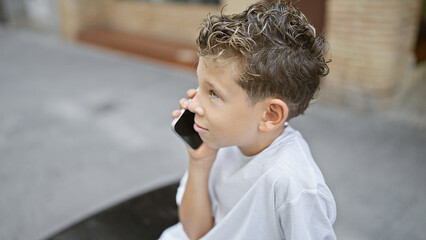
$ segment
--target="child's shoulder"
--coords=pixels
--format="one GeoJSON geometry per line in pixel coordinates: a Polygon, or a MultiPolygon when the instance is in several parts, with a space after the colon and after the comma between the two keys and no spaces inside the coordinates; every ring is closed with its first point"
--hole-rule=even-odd
{"type": "Polygon", "coordinates": [[[301,134],[296,130],[290,127],[285,130],[288,133],[283,133],[274,143],[271,150],[273,154],[274,161],[268,172],[268,177],[270,182],[274,187],[274,191],[289,197],[288,201],[304,192],[309,191],[314,192],[318,190],[318,186],[324,184],[322,174],[314,160],[310,152],[309,146],[301,134]]]}
{"type": "Polygon", "coordinates": [[[296,130],[290,126],[287,126],[281,135],[268,147],[268,151],[270,151],[276,154],[287,155],[291,155],[297,157],[307,157],[307,156],[311,157],[309,147],[307,143],[300,132],[296,130]]]}

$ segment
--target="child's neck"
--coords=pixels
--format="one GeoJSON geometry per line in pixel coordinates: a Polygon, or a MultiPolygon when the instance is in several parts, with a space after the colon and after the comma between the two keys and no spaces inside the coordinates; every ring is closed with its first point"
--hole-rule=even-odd
{"type": "Polygon", "coordinates": [[[273,141],[281,135],[286,127],[282,126],[272,131],[264,133],[259,133],[259,135],[257,138],[256,137],[254,142],[247,146],[239,146],[240,151],[245,155],[248,156],[253,156],[261,152],[265,149],[272,144],[273,141]]]}

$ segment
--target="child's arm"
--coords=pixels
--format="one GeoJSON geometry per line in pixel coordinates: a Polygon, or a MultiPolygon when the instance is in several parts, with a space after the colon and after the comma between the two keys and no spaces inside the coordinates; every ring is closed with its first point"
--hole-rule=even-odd
{"type": "MultiPolygon", "coordinates": [[[[198,239],[205,235],[214,225],[214,220],[212,214],[212,209],[208,189],[208,182],[211,168],[216,157],[217,149],[210,148],[203,143],[196,151],[187,148],[190,157],[188,171],[188,178],[185,190],[179,209],[179,214],[180,220],[186,233],[190,239],[198,239]]],[[[187,109],[188,105],[188,101],[185,99],[180,100],[180,107],[183,109],[187,109]]],[[[188,98],[193,98],[196,94],[196,89],[191,89],[187,91],[188,98]]],[[[180,111],[178,110],[173,112],[173,117],[179,117],[180,111]]]]}
{"type": "Polygon", "coordinates": [[[190,239],[198,239],[205,235],[214,225],[214,220],[212,216],[211,204],[208,189],[208,181],[211,167],[216,155],[215,150],[205,149],[202,148],[209,148],[203,144],[197,151],[201,150],[202,151],[209,152],[209,157],[202,159],[194,159],[190,157],[188,172],[188,178],[184,195],[183,196],[179,211],[180,220],[186,233],[190,239]]]}

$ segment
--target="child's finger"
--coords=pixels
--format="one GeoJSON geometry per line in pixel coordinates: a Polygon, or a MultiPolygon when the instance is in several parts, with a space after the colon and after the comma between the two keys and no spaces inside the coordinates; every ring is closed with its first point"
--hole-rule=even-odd
{"type": "Polygon", "coordinates": [[[181,112],[180,110],[174,110],[172,113],[172,117],[175,118],[179,117],[179,116],[181,112]]]}
{"type": "Polygon", "coordinates": [[[197,91],[197,90],[192,88],[192,89],[187,90],[187,96],[190,98],[192,98],[196,95],[197,91]]]}
{"type": "Polygon", "coordinates": [[[183,98],[179,101],[180,108],[183,109],[187,109],[187,108],[189,104],[187,99],[183,98]]]}

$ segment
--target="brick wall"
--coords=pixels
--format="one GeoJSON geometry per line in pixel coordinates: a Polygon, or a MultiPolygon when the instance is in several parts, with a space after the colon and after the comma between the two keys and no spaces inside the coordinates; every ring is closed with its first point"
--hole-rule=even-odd
{"type": "Polygon", "coordinates": [[[120,31],[168,39],[189,44],[194,44],[201,21],[206,17],[209,12],[216,14],[219,6],[200,4],[168,3],[155,3],[119,0],[58,0],[60,5],[62,30],[64,37],[71,40],[76,39],[78,31],[93,28],[105,28],[114,29],[120,31]]]}
{"type": "Polygon", "coordinates": [[[220,2],[221,8],[224,7],[224,13],[227,14],[238,13],[243,11],[251,4],[257,2],[256,0],[221,0],[220,2]]]}
{"type": "Polygon", "coordinates": [[[108,25],[113,29],[146,35],[169,39],[190,44],[195,44],[195,40],[198,34],[198,30],[202,20],[206,17],[209,12],[216,14],[218,7],[213,5],[192,4],[172,3],[155,3],[128,1],[117,1],[112,8],[109,9],[109,14],[108,25]]]}
{"type": "Polygon", "coordinates": [[[76,38],[78,31],[93,28],[100,28],[105,27],[121,31],[150,36],[169,39],[180,42],[190,44],[194,44],[199,28],[201,21],[206,17],[208,13],[215,14],[219,13],[221,8],[226,5],[225,10],[226,13],[237,12],[244,10],[249,4],[255,2],[255,0],[222,0],[219,6],[208,4],[173,3],[171,2],[155,3],[127,0],[58,0],[61,13],[61,26],[63,34],[66,38],[72,40],[76,38]]]}
{"type": "Polygon", "coordinates": [[[62,35],[67,39],[72,40],[76,39],[78,32],[83,29],[92,28],[99,28],[107,26],[108,11],[110,7],[114,4],[115,0],[58,0],[58,4],[60,13],[62,35]]]}
{"type": "Polygon", "coordinates": [[[421,0],[328,0],[326,10],[326,35],[331,47],[330,52],[333,60],[330,66],[331,71],[325,82],[326,97],[342,102],[369,108],[374,108],[376,104],[382,107],[409,83],[410,74],[415,66],[414,55],[414,48],[417,37],[419,16],[421,7],[421,0]]]}

